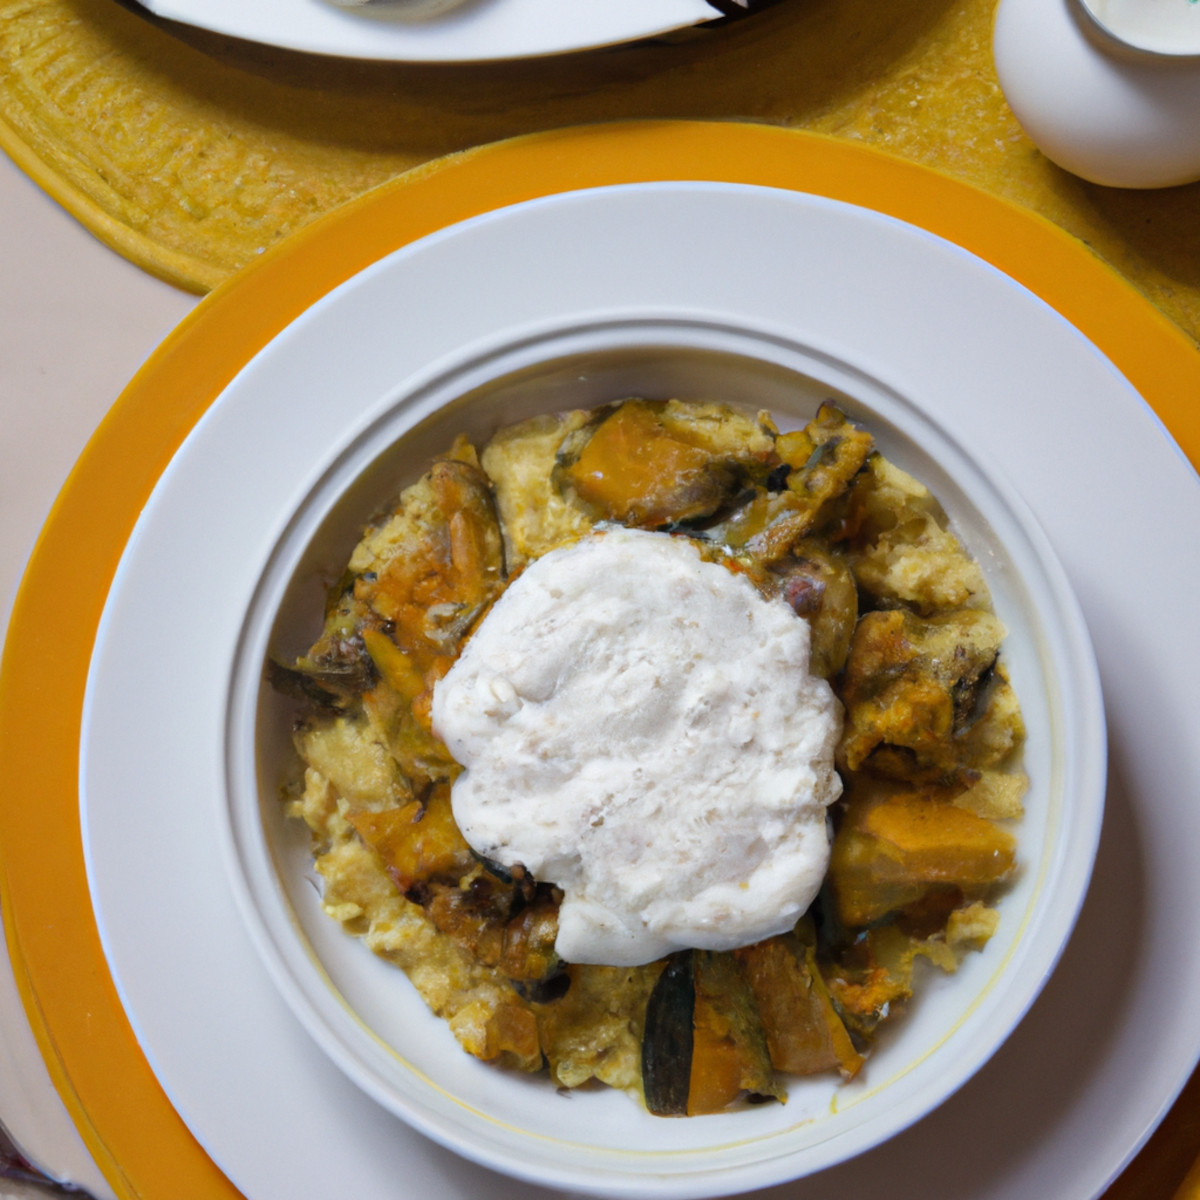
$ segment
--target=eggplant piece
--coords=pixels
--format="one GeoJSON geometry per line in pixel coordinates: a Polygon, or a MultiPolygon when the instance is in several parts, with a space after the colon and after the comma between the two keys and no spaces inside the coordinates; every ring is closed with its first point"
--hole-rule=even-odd
{"type": "Polygon", "coordinates": [[[770,563],[788,552],[797,540],[834,523],[848,499],[850,486],[874,450],[871,435],[848,420],[832,403],[822,403],[815,417],[801,430],[780,435],[775,442],[778,455],[790,469],[784,490],[760,498],[749,507],[731,531],[733,541],[770,563]]]}
{"type": "Polygon", "coordinates": [[[356,669],[333,670],[297,665],[290,666],[274,658],[268,658],[265,669],[266,682],[277,692],[298,701],[307,708],[332,715],[342,712],[353,706],[364,689],[373,683],[373,675],[356,669]]]}
{"type": "Polygon", "coordinates": [[[830,401],[820,406],[816,415],[802,430],[781,435],[776,441],[776,449],[782,460],[793,468],[787,480],[787,489],[807,500],[815,510],[844,494],[873,451],[873,438],[868,432],[852,422],[830,401]]]}
{"type": "Polygon", "coordinates": [[[767,576],[765,590],[786,600],[796,613],[808,621],[811,631],[811,672],[827,679],[834,677],[844,669],[858,618],[858,594],[849,566],[839,557],[810,542],[802,541],[793,547],[788,557],[773,565],[767,576]]]}
{"type": "Polygon", "coordinates": [[[320,640],[304,655],[289,663],[273,657],[266,662],[266,679],[272,688],[320,711],[339,713],[354,706],[363,693],[375,686],[379,675],[359,630],[341,628],[342,622],[336,617],[330,619],[320,640]]]}
{"type": "Polygon", "coordinates": [[[671,957],[659,978],[647,1006],[642,1057],[643,1086],[647,1107],[654,1115],[697,1115],[722,1111],[744,1095],[754,1100],[785,1097],[775,1078],[755,997],[733,954],[686,950],[671,957]]]}
{"type": "Polygon", "coordinates": [[[692,1061],[695,994],[692,951],[681,951],[669,958],[650,996],[646,1011],[642,1048],[642,1083],[647,1108],[652,1114],[660,1116],[687,1116],[692,1061]]]}
{"type": "Polygon", "coordinates": [[[846,727],[839,750],[839,762],[849,771],[864,769],[896,778],[924,783],[965,777],[964,772],[983,764],[970,732],[992,678],[1005,628],[993,614],[973,609],[925,618],[899,609],[866,613],[856,625],[841,687],[841,697],[846,709],[846,727]]]}
{"type": "Polygon", "coordinates": [[[705,535],[753,558],[768,567],[787,557],[801,540],[825,529],[841,530],[850,501],[852,484],[873,452],[872,436],[852,423],[834,405],[826,403],[802,430],[777,436],[776,450],[786,470],[778,469],[765,476],[765,488],[725,520],[719,528],[707,531],[705,535]]]}

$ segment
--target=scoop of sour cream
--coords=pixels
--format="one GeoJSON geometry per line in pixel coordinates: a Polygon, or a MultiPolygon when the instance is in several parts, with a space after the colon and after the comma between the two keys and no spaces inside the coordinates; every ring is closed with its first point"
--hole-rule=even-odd
{"type": "Polygon", "coordinates": [[[623,966],[649,962],[679,948],[731,949],[792,928],[819,889],[830,856],[825,811],[842,789],[832,761],[841,725],[841,709],[827,682],[809,673],[809,626],[782,601],[768,601],[744,578],[701,558],[689,541],[664,534],[621,529],[600,533],[537,559],[510,585],[467,644],[459,660],[434,691],[433,727],[465,770],[453,784],[452,805],[457,824],[476,852],[505,866],[519,865],[563,890],[557,949],[566,961],[623,966]]]}

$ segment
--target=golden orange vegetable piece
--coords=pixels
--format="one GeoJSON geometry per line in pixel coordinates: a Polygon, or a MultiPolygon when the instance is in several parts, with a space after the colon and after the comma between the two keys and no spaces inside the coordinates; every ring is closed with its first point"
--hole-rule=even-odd
{"type": "Polygon", "coordinates": [[[957,888],[967,895],[978,895],[1012,871],[1015,859],[1015,839],[997,824],[939,798],[919,793],[899,793],[856,803],[852,797],[834,841],[828,875],[840,919],[848,926],[866,926],[905,906],[915,903],[933,888],[957,888]]]}
{"type": "Polygon", "coordinates": [[[732,1038],[726,1025],[709,1009],[697,1008],[697,1022],[694,1028],[692,1070],[690,1075],[687,1116],[723,1111],[743,1093],[744,1059],[742,1049],[732,1038]]]}
{"type": "Polygon", "coordinates": [[[692,1054],[687,1103],[687,1116],[723,1111],[744,1094],[780,1097],[781,1093],[773,1075],[766,1040],[755,999],[736,958],[729,953],[694,952],[695,995],[692,1054]]]}
{"type": "Polygon", "coordinates": [[[417,668],[412,658],[401,650],[385,633],[377,629],[365,628],[361,635],[369,655],[381,678],[393,688],[401,699],[410,704],[425,690],[424,676],[417,668]]]}
{"type": "Polygon", "coordinates": [[[469,848],[453,819],[449,785],[437,785],[426,804],[415,800],[401,807],[377,812],[363,811],[350,816],[351,824],[365,843],[378,854],[387,872],[402,891],[407,891],[416,884],[440,877],[452,878],[468,868],[472,861],[469,848]]]}
{"type": "Polygon", "coordinates": [[[487,1060],[497,1059],[505,1055],[511,1055],[520,1063],[541,1063],[541,1053],[536,1016],[530,1008],[515,998],[512,1002],[499,1006],[489,1017],[486,1027],[485,1043],[481,1057],[487,1060]]]}
{"type": "Polygon", "coordinates": [[[755,996],[768,1045],[772,1066],[777,1070],[796,1075],[810,1075],[837,1068],[845,1078],[855,1075],[863,1063],[834,1007],[818,969],[813,946],[807,946],[793,935],[781,935],[736,951],[755,996]]]}
{"type": "Polygon", "coordinates": [[[972,747],[968,735],[989,684],[1005,629],[991,613],[970,609],[924,619],[903,610],[870,611],[859,620],[852,638],[841,691],[848,721],[839,753],[841,765],[852,772],[864,768],[913,781],[950,777],[972,761],[972,747]]]}
{"type": "Polygon", "coordinates": [[[720,505],[732,476],[730,470],[709,451],[676,437],[663,426],[653,408],[643,401],[628,401],[597,425],[576,459],[561,473],[564,480],[584,504],[593,508],[603,517],[630,525],[654,528],[707,515],[720,505]]]}
{"type": "Polygon", "coordinates": [[[391,521],[365,540],[371,551],[363,556],[370,568],[361,570],[354,589],[354,599],[378,619],[389,623],[392,640],[408,655],[415,670],[423,674],[434,660],[454,652],[466,631],[503,587],[503,548],[488,481],[475,462],[468,459],[449,457],[435,461],[426,476],[402,495],[401,504],[391,521]]]}
{"type": "Polygon", "coordinates": [[[884,924],[868,930],[864,936],[855,938],[849,946],[844,946],[837,962],[825,963],[824,982],[846,1027],[869,1041],[880,1023],[896,1015],[912,994],[912,977],[915,958],[925,952],[926,944],[908,936],[894,924],[884,924]]]}

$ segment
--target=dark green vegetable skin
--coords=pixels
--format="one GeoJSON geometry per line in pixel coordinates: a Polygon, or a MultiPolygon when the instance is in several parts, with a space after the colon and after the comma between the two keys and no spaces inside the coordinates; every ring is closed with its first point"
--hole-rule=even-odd
{"type": "Polygon", "coordinates": [[[645,1101],[650,1113],[661,1116],[678,1116],[687,1114],[693,1047],[693,1019],[695,1000],[695,988],[692,951],[688,950],[672,955],[655,985],[647,1006],[642,1046],[642,1072],[645,1101]]]}

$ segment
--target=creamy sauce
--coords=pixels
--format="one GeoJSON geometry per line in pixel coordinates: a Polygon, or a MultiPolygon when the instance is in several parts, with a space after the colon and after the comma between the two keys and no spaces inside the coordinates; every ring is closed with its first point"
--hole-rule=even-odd
{"type": "Polygon", "coordinates": [[[1200,54],[1200,2],[1196,0],[1084,0],[1085,6],[1105,28],[1117,37],[1137,47],[1164,54],[1200,54]]]}
{"type": "Polygon", "coordinates": [[[452,788],[455,819],[475,851],[506,866],[522,864],[537,878],[564,889],[557,950],[568,961],[623,966],[649,962],[679,948],[732,949],[790,929],[816,895],[830,854],[825,811],[841,792],[833,760],[841,723],[841,709],[827,682],[809,673],[809,626],[781,601],[766,601],[747,580],[701,558],[690,542],[664,534],[613,529],[547,554],[530,565],[507,589],[434,692],[433,726],[464,770],[452,788]]]}

